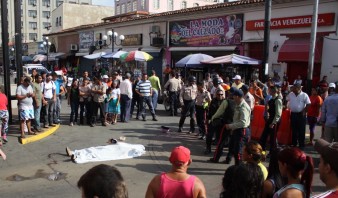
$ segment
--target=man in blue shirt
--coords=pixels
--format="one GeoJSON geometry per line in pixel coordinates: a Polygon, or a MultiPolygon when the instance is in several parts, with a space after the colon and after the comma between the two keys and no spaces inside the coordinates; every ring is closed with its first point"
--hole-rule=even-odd
{"type": "Polygon", "coordinates": [[[327,97],[324,101],[324,103],[321,109],[321,118],[320,120],[323,124],[324,128],[323,139],[330,143],[333,142],[338,142],[338,82],[336,82],[335,94],[333,94],[327,97]]]}
{"type": "Polygon", "coordinates": [[[53,123],[55,124],[59,124],[60,122],[61,103],[62,101],[61,96],[65,93],[65,89],[66,90],[62,79],[59,79],[56,72],[53,72],[52,74],[52,78],[56,88],[55,90],[56,94],[56,102],[54,104],[54,111],[53,109],[54,118],[53,123]]]}

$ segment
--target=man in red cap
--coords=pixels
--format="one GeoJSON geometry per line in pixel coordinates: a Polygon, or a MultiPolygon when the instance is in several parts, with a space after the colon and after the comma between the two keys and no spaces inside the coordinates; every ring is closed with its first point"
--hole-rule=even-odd
{"type": "Polygon", "coordinates": [[[206,191],[203,183],[200,179],[195,176],[187,174],[187,170],[192,161],[190,157],[190,151],[187,147],[179,146],[173,149],[170,156],[169,160],[172,165],[171,171],[167,173],[163,173],[159,175],[155,176],[149,184],[146,194],[145,198],[153,198],[158,197],[175,198],[179,197],[184,198],[206,198],[206,191]]]}
{"type": "Polygon", "coordinates": [[[329,143],[323,139],[319,139],[315,144],[315,148],[318,152],[320,155],[320,161],[319,165],[318,170],[320,174],[320,179],[324,182],[326,186],[329,190],[325,192],[318,195],[313,196],[312,198],[337,198],[338,196],[338,157],[337,159],[338,153],[338,142],[329,143]]]}

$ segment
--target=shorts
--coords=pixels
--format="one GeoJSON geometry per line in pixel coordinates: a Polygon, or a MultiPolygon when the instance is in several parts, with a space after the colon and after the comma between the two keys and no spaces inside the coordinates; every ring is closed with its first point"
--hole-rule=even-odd
{"type": "Polygon", "coordinates": [[[34,119],[34,110],[32,109],[26,110],[22,110],[21,108],[20,113],[20,120],[27,120],[34,119]]]}

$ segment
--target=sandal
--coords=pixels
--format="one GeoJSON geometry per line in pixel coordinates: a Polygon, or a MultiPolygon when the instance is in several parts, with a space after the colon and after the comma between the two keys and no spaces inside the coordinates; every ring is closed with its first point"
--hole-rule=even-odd
{"type": "Polygon", "coordinates": [[[21,139],[25,139],[27,137],[24,136],[20,136],[21,139]]]}
{"type": "Polygon", "coordinates": [[[37,135],[37,133],[35,132],[28,132],[28,135],[37,135]]]}

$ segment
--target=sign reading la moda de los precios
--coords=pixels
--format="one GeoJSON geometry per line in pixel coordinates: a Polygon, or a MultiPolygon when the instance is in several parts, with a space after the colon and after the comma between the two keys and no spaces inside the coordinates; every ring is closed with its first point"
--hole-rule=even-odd
{"type": "MultiPolygon", "coordinates": [[[[271,19],[271,29],[278,29],[291,28],[306,27],[310,27],[312,23],[312,15],[308,15],[304,16],[287,17],[283,18],[275,18],[271,19]]],[[[335,13],[326,13],[322,14],[318,14],[318,26],[329,26],[334,25],[335,15],[335,13]]],[[[264,30],[264,20],[252,20],[250,21],[246,21],[246,30],[249,31],[260,30],[264,30]]]]}
{"type": "Polygon", "coordinates": [[[199,46],[224,46],[240,44],[242,36],[243,28],[243,14],[236,14],[234,15],[230,15],[197,19],[169,22],[170,40],[170,46],[188,46],[192,47],[199,46]]]}

